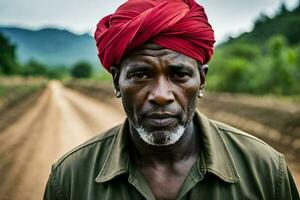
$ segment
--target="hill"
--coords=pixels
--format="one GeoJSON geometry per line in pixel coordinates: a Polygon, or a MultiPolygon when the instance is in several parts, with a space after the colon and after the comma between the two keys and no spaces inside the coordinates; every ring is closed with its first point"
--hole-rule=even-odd
{"type": "Polygon", "coordinates": [[[227,43],[243,42],[260,44],[265,42],[270,38],[276,35],[280,35],[284,36],[291,45],[300,43],[300,0],[298,5],[293,11],[288,11],[283,3],[276,16],[271,18],[263,14],[256,20],[253,30],[251,32],[247,32],[242,34],[236,38],[231,38],[227,43]]]}
{"type": "Polygon", "coordinates": [[[42,63],[50,66],[57,65],[63,65],[68,66],[72,65],[78,61],[85,60],[98,67],[99,63],[97,56],[96,46],[93,38],[89,34],[85,34],[79,35],[73,33],[66,30],[62,30],[53,28],[47,28],[34,31],[26,29],[14,27],[0,27],[0,31],[16,46],[17,52],[17,57],[19,62],[23,63],[27,62],[32,59],[36,60],[42,63]]]}
{"type": "Polygon", "coordinates": [[[272,18],[262,15],[258,18],[252,31],[241,34],[238,38],[233,38],[217,47],[214,55],[209,65],[211,66],[209,73],[207,84],[207,88],[214,91],[218,91],[236,93],[248,93],[262,95],[268,94],[277,95],[294,95],[295,97],[300,94],[300,36],[300,5],[292,11],[288,11],[283,4],[278,11],[277,15],[272,18]]]}

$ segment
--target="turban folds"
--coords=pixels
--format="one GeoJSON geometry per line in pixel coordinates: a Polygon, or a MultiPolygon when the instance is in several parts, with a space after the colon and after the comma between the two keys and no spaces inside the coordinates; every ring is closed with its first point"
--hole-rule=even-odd
{"type": "Polygon", "coordinates": [[[193,0],[129,0],[119,7],[114,14],[109,15],[100,20],[94,35],[98,51],[98,56],[102,64],[108,71],[112,65],[118,65],[125,54],[130,51],[147,42],[152,42],[165,48],[167,48],[195,59],[204,64],[209,61],[213,53],[214,37],[214,33],[209,23],[203,7],[199,5],[193,0]]]}

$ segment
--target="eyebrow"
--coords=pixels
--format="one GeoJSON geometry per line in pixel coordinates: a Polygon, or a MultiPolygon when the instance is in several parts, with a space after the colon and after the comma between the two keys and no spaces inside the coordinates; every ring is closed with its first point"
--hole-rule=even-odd
{"type": "MultiPolygon", "coordinates": [[[[150,65],[146,63],[132,63],[126,66],[127,70],[126,69],[127,74],[132,73],[143,71],[149,71],[153,70],[153,67],[150,65]]],[[[195,68],[191,65],[187,63],[173,63],[169,64],[169,70],[180,71],[187,71],[191,73],[193,73],[194,69],[195,68]]]]}
{"type": "Polygon", "coordinates": [[[147,71],[151,70],[152,67],[149,65],[142,63],[132,63],[134,64],[129,64],[127,67],[127,73],[133,73],[139,71],[147,71]]]}
{"type": "Polygon", "coordinates": [[[189,64],[183,63],[177,63],[175,64],[170,64],[169,67],[173,70],[179,70],[177,71],[182,70],[186,70],[190,72],[193,72],[194,67],[189,64]]]}

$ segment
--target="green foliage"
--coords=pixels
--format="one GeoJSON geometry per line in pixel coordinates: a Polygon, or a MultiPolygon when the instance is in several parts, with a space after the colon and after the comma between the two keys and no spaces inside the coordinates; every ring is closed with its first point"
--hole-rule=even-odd
{"type": "Polygon", "coordinates": [[[272,56],[275,58],[277,57],[280,61],[280,58],[279,58],[283,49],[287,46],[287,42],[285,37],[281,35],[277,35],[273,37],[268,41],[269,50],[272,56]]]}
{"type": "Polygon", "coordinates": [[[291,95],[300,94],[300,45],[296,46],[289,46],[285,37],[281,35],[277,35],[270,38],[265,44],[259,45],[249,44],[244,42],[228,44],[216,49],[215,55],[210,63],[207,86],[209,90],[232,92],[239,92],[257,94],[266,94],[291,95]]]}
{"type": "Polygon", "coordinates": [[[15,50],[15,46],[10,43],[6,37],[4,37],[0,32],[0,74],[9,75],[15,74],[18,73],[18,66],[16,60],[15,50]]]}
{"type": "Polygon", "coordinates": [[[0,74],[7,75],[15,75],[19,74],[27,77],[30,76],[41,76],[46,77],[52,79],[60,79],[68,75],[69,73],[68,69],[62,66],[56,67],[50,67],[40,63],[34,60],[30,60],[28,63],[23,66],[19,66],[17,63],[16,58],[16,46],[12,45],[1,33],[0,35],[0,74]]]}
{"type": "Polygon", "coordinates": [[[242,58],[250,61],[258,57],[260,53],[260,51],[257,45],[255,45],[247,43],[237,43],[230,45],[226,50],[226,55],[229,56],[233,57],[242,58]]]}
{"type": "Polygon", "coordinates": [[[54,66],[50,68],[48,68],[48,72],[47,77],[50,79],[63,79],[70,76],[70,70],[64,66],[54,66]]]}
{"type": "Polygon", "coordinates": [[[103,82],[112,82],[112,75],[110,73],[105,70],[102,70],[98,73],[93,73],[93,76],[90,78],[93,80],[103,82]]]}
{"type": "Polygon", "coordinates": [[[46,66],[34,60],[29,61],[27,64],[26,64],[22,70],[22,75],[27,76],[47,76],[48,72],[48,70],[46,66]]]}
{"type": "Polygon", "coordinates": [[[227,60],[224,64],[224,68],[222,72],[222,73],[226,74],[226,76],[222,76],[221,81],[222,79],[220,86],[222,90],[230,92],[242,92],[245,87],[246,87],[247,83],[247,70],[248,66],[247,61],[241,58],[234,58],[230,60],[227,60]]]}
{"type": "Polygon", "coordinates": [[[285,3],[282,2],[281,5],[279,13],[280,15],[284,15],[284,14],[288,13],[288,11],[286,7],[285,3]]]}
{"type": "Polygon", "coordinates": [[[92,73],[92,69],[91,65],[88,62],[82,61],[78,63],[73,66],[71,70],[71,75],[75,78],[88,78],[90,77],[92,73]]]}
{"type": "Polygon", "coordinates": [[[208,89],[217,91],[238,92],[258,94],[293,95],[300,95],[300,89],[300,26],[296,26],[300,23],[300,5],[292,11],[288,11],[283,3],[278,11],[277,15],[272,19],[262,13],[255,23],[253,31],[243,34],[236,38],[231,38],[228,42],[221,45],[217,48],[213,57],[209,64],[210,66],[207,85],[208,89]]]}
{"type": "Polygon", "coordinates": [[[20,74],[26,77],[31,76],[41,77],[46,77],[50,79],[61,79],[69,75],[69,71],[66,67],[62,66],[54,66],[50,67],[43,64],[39,62],[34,60],[30,60],[28,63],[21,68],[20,74]]]}

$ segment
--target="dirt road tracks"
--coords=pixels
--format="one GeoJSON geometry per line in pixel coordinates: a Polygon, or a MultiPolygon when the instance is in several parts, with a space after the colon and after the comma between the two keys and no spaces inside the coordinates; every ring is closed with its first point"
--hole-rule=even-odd
{"type": "Polygon", "coordinates": [[[92,136],[117,124],[122,122],[126,116],[118,109],[112,106],[95,100],[73,91],[65,88],[58,82],[52,80],[47,88],[39,98],[36,104],[32,107],[17,121],[0,133],[0,200],[38,200],[42,199],[44,189],[50,170],[51,164],[66,152],[92,136]]]}

